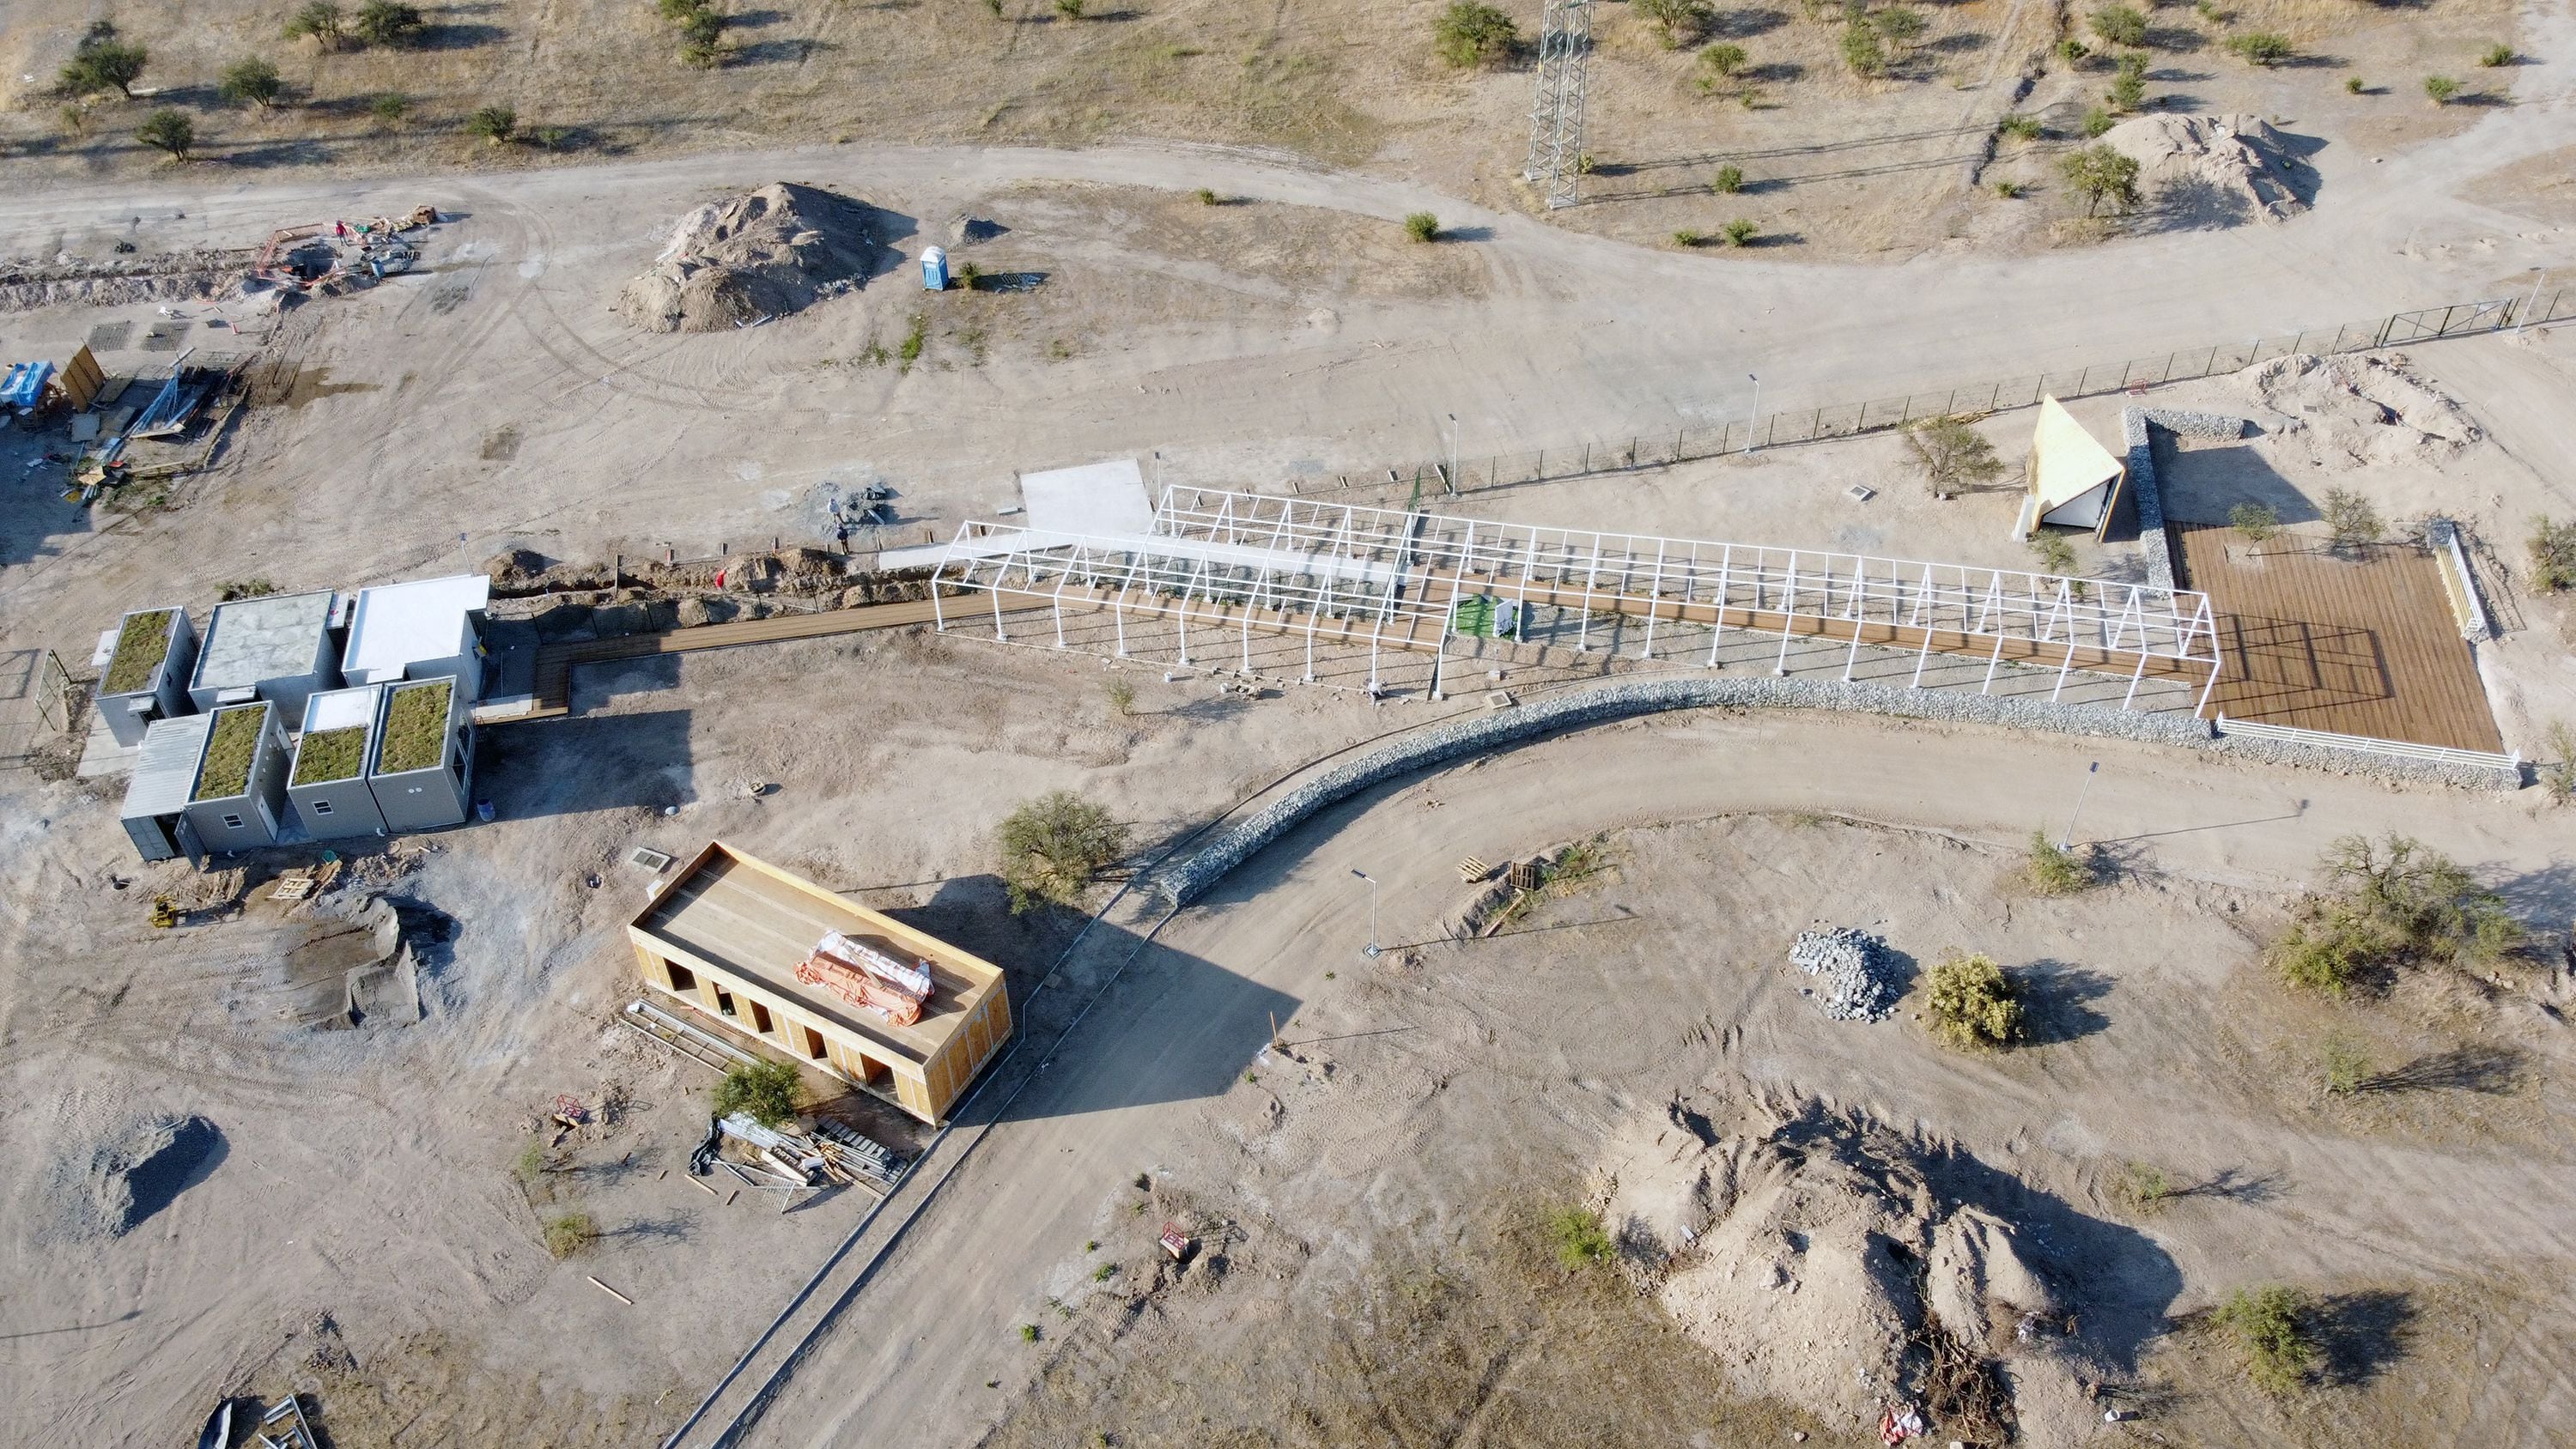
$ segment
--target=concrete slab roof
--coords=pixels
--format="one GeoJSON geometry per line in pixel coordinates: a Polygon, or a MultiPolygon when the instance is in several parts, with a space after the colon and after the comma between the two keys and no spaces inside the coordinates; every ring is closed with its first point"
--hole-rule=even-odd
{"type": "Polygon", "coordinates": [[[302,730],[308,733],[355,727],[373,727],[381,687],[370,685],[314,693],[309,699],[302,730]]]}
{"type": "Polygon", "coordinates": [[[313,593],[271,596],[220,604],[211,616],[192,687],[215,689],[256,686],[265,681],[313,674],[330,617],[334,595],[328,590],[313,593]]]}
{"type": "Polygon", "coordinates": [[[472,574],[369,587],[359,592],[342,667],[350,678],[390,679],[415,662],[453,658],[458,654],[467,615],[487,607],[490,581],[486,575],[472,574]]]}

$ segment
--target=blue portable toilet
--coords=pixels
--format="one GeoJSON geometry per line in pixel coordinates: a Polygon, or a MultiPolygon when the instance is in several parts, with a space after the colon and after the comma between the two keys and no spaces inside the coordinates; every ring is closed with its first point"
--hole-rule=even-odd
{"type": "Polygon", "coordinates": [[[945,291],[949,285],[949,276],[946,253],[942,247],[930,246],[922,254],[922,272],[924,289],[930,291],[945,291]]]}

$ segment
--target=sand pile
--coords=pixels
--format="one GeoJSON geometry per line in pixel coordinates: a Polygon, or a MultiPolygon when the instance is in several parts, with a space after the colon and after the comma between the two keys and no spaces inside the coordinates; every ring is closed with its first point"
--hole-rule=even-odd
{"type": "Polygon", "coordinates": [[[2478,441],[2482,434],[2457,402],[2414,373],[2400,354],[2344,354],[2327,357],[2299,353],[2265,362],[2251,371],[2247,384],[2255,399],[2282,416],[2266,422],[2267,430],[2283,436],[2303,435],[2320,455],[2340,454],[2357,463],[2374,466],[2439,461],[2478,441]]]}
{"type": "Polygon", "coordinates": [[[2257,117],[2242,115],[2210,116],[2138,116],[2111,128],[2102,141],[2139,162],[2141,188],[2165,208],[2205,224],[2225,225],[2250,217],[2274,225],[2308,209],[2290,182],[2291,157],[2280,133],[2257,117]]]}
{"type": "Polygon", "coordinates": [[[879,248],[872,229],[873,208],[850,198],[790,183],[773,183],[727,203],[704,205],[682,217],[652,267],[624,287],[618,309],[639,326],[658,332],[720,330],[791,313],[864,283],[879,248]]]}
{"type": "Polygon", "coordinates": [[[221,1131],[202,1116],[159,1116],[136,1123],[114,1134],[92,1151],[75,1190],[74,1215],[83,1228],[110,1237],[121,1236],[169,1205],[221,1143],[221,1131]]]}
{"type": "Polygon", "coordinates": [[[1726,1365],[1740,1393],[1789,1401],[1831,1422],[1874,1425],[1887,1405],[1911,1403],[1933,1418],[1934,1438],[1969,1437],[2019,1413],[2015,1397],[2046,1399],[2051,1412],[2076,1401],[2072,1361],[2049,1353],[2043,1341],[2064,1345],[2060,1305],[2015,1225],[1926,1182],[1927,1147],[1911,1138],[1808,1104],[1779,1107],[1749,1099],[1677,1100],[1661,1116],[1644,1118],[1616,1136],[1597,1182],[1605,1217],[1631,1268],[1688,1332],[1726,1365]],[[1936,1365],[1935,1339],[1952,1367],[1971,1364],[1992,1400],[1982,1417],[1965,1412],[1953,1374],[1936,1365]],[[2008,1386],[1981,1366],[2002,1346],[2023,1344],[2008,1386]]]}

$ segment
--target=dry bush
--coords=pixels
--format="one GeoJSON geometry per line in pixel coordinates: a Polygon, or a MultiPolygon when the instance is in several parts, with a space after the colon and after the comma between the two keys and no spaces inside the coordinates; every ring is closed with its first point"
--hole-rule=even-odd
{"type": "Polygon", "coordinates": [[[1989,956],[1973,954],[1952,957],[1933,966],[1927,976],[1927,1007],[1934,1034],[1948,1045],[1964,1050],[1992,1050],[2013,1044],[2025,1035],[2026,1015],[2018,983],[1989,956]]]}
{"type": "Polygon", "coordinates": [[[1129,831],[1105,809],[1069,791],[1055,791],[1022,805],[1003,820],[998,832],[1003,877],[1015,915],[1047,902],[1074,909],[1093,879],[1127,853],[1129,831]]]}
{"type": "Polygon", "coordinates": [[[2044,830],[2033,830],[2028,843],[2027,873],[2033,892],[2045,896],[2063,896],[2082,892],[2096,883],[2088,851],[2082,853],[2060,846],[2049,840],[2044,830]]]}
{"type": "Polygon", "coordinates": [[[1935,497],[1948,499],[1967,489],[1990,482],[2001,475],[2005,467],[1991,443],[1961,418],[1946,416],[1927,419],[1905,430],[1904,439],[1912,461],[1935,497]]]}
{"type": "Polygon", "coordinates": [[[2498,893],[2477,884],[2464,868],[2415,841],[2392,833],[2377,843],[2357,834],[2333,841],[2320,862],[2326,888],[2303,905],[2302,918],[2272,944],[2273,965],[2291,982],[2339,996],[2394,967],[2433,960],[2471,968],[2491,964],[2520,945],[2523,933],[2498,893]]]}
{"type": "Polygon", "coordinates": [[[2236,1289],[2211,1315],[2211,1322],[2230,1336],[2244,1355],[2249,1378],[2268,1393],[2285,1394],[2304,1386],[2320,1354],[2304,1320],[2311,1308],[2304,1294],[2281,1285],[2236,1289]]]}

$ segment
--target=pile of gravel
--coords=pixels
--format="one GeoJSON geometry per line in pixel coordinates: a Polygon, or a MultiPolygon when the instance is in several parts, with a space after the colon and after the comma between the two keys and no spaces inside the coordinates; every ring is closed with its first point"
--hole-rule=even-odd
{"type": "Polygon", "coordinates": [[[1801,932],[1790,952],[1791,963],[1810,976],[1819,978],[1819,1006],[1830,1019],[1849,1021],[1879,1021],[1891,1016],[1898,994],[1895,983],[1896,965],[1882,940],[1856,929],[1840,927],[1822,931],[1801,932]]]}

